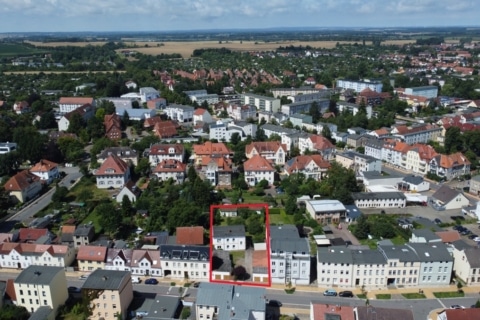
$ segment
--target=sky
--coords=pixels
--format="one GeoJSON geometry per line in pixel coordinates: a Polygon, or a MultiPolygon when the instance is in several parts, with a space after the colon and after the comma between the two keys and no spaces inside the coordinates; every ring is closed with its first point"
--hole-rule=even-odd
{"type": "Polygon", "coordinates": [[[56,32],[95,31],[162,31],[228,29],[248,29],[294,27],[404,27],[453,26],[479,26],[480,4],[479,0],[254,0],[0,0],[0,33],[13,32],[56,32]]]}

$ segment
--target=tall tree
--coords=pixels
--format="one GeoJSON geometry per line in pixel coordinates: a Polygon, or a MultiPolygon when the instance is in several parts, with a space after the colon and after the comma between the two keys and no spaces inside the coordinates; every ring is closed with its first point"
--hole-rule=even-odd
{"type": "Polygon", "coordinates": [[[14,130],[13,137],[13,141],[18,144],[18,153],[22,161],[28,160],[32,163],[36,163],[43,157],[46,144],[48,137],[40,133],[33,127],[19,127],[14,130]]]}
{"type": "Polygon", "coordinates": [[[452,126],[452,127],[448,128],[445,135],[445,141],[444,143],[445,147],[445,151],[449,154],[458,152],[463,150],[463,138],[461,134],[460,128],[452,126]]]}
{"type": "Polygon", "coordinates": [[[312,117],[312,121],[313,123],[317,123],[319,120],[321,116],[321,115],[318,104],[315,100],[311,105],[309,111],[310,116],[312,117]]]}

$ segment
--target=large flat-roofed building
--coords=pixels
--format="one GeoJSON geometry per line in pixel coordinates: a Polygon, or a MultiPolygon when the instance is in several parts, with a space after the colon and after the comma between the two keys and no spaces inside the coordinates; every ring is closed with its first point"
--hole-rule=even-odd
{"type": "Polygon", "coordinates": [[[241,95],[241,99],[242,105],[254,105],[259,111],[276,112],[280,110],[281,103],[280,99],[266,96],[257,95],[255,94],[246,93],[241,95]]]}
{"type": "Polygon", "coordinates": [[[405,88],[405,94],[410,95],[423,97],[428,98],[436,98],[438,95],[438,87],[436,86],[420,86],[422,87],[417,87],[405,88]]]}
{"type": "Polygon", "coordinates": [[[67,282],[64,268],[47,266],[32,265],[21,272],[14,281],[14,287],[17,300],[17,305],[25,307],[28,311],[33,313],[41,307],[46,306],[52,308],[54,314],[57,312],[59,307],[64,304],[68,297],[67,282]]]}
{"type": "Polygon", "coordinates": [[[406,199],[405,195],[401,192],[361,192],[357,193],[351,193],[355,204],[359,209],[366,208],[402,208],[406,206],[406,199]]]}
{"type": "Polygon", "coordinates": [[[320,223],[323,224],[337,223],[344,220],[346,215],[346,209],[344,205],[340,201],[336,200],[306,200],[305,203],[307,212],[311,215],[311,217],[320,223]]]}
{"type": "Polygon", "coordinates": [[[371,81],[367,80],[359,81],[351,80],[347,80],[339,79],[341,80],[337,80],[336,85],[337,88],[348,89],[354,90],[356,92],[360,92],[367,88],[376,92],[381,92],[383,87],[383,86],[382,82],[378,81],[371,81]]]}

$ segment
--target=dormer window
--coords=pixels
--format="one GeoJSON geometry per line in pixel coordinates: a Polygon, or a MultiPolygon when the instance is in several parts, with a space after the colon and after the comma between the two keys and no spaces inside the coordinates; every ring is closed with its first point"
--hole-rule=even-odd
{"type": "Polygon", "coordinates": [[[105,173],[115,173],[115,170],[113,168],[109,168],[105,170],[105,173]]]}

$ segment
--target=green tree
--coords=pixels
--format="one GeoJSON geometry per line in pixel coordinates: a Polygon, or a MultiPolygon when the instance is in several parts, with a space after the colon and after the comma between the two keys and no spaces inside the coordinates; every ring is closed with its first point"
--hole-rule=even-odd
{"type": "Polygon", "coordinates": [[[321,116],[321,115],[318,104],[315,100],[311,105],[309,111],[310,116],[312,117],[312,121],[313,123],[317,123],[319,120],[321,116]]]}
{"type": "Polygon", "coordinates": [[[87,202],[87,201],[92,199],[94,194],[92,190],[88,188],[83,188],[78,192],[77,197],[77,201],[80,202],[87,202]]]}
{"type": "Polygon", "coordinates": [[[455,153],[459,151],[462,151],[463,147],[463,140],[460,129],[461,128],[452,126],[446,130],[444,146],[445,146],[445,150],[448,154],[455,153]]]}
{"type": "Polygon", "coordinates": [[[297,211],[298,212],[297,200],[295,196],[293,195],[289,195],[285,203],[285,210],[286,214],[290,215],[294,215],[297,211]]]}
{"type": "Polygon", "coordinates": [[[126,195],[124,195],[122,199],[121,207],[122,215],[125,217],[129,217],[132,215],[133,211],[133,207],[131,202],[128,196],[126,195]]]}
{"type": "Polygon", "coordinates": [[[25,307],[13,305],[14,304],[4,304],[0,310],[0,319],[3,320],[27,320],[31,317],[28,311],[25,307]]]}
{"type": "Polygon", "coordinates": [[[147,158],[141,158],[138,162],[138,163],[134,170],[136,174],[142,176],[146,176],[149,174],[150,170],[150,166],[149,159],[147,158]]]}
{"type": "Polygon", "coordinates": [[[328,125],[324,125],[322,128],[321,135],[327,139],[331,142],[333,143],[334,141],[333,137],[332,139],[332,134],[329,126],[328,125]]]}
{"type": "Polygon", "coordinates": [[[72,133],[79,134],[81,130],[85,127],[85,122],[83,118],[80,114],[76,113],[75,113],[70,117],[69,121],[69,125],[67,131],[67,132],[72,133]]]}
{"type": "Polygon", "coordinates": [[[120,228],[122,223],[122,215],[117,212],[117,210],[113,204],[109,202],[105,202],[107,203],[102,203],[98,205],[95,209],[96,214],[99,218],[99,222],[102,227],[106,233],[110,234],[113,238],[120,228]]]}
{"type": "Polygon", "coordinates": [[[367,217],[363,214],[361,214],[357,220],[356,223],[353,233],[358,239],[365,239],[367,238],[370,231],[370,227],[369,226],[367,217]]]}
{"type": "Polygon", "coordinates": [[[238,132],[234,132],[231,136],[230,141],[230,143],[234,146],[238,145],[238,144],[241,140],[240,134],[238,132]]]}
{"type": "Polygon", "coordinates": [[[57,186],[52,196],[52,201],[57,203],[65,201],[69,192],[68,188],[63,186],[61,187],[57,186]]]}
{"type": "Polygon", "coordinates": [[[13,132],[13,141],[17,143],[18,147],[18,154],[21,160],[24,161],[28,160],[32,163],[35,163],[42,159],[48,138],[47,136],[40,133],[33,127],[16,127],[13,132]]]}
{"type": "Polygon", "coordinates": [[[0,177],[3,176],[8,176],[12,175],[16,172],[19,167],[20,163],[20,159],[19,154],[15,151],[0,155],[0,177]]]}

